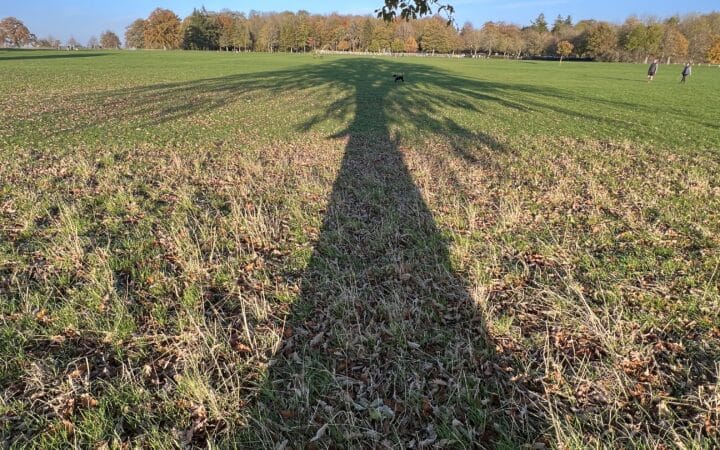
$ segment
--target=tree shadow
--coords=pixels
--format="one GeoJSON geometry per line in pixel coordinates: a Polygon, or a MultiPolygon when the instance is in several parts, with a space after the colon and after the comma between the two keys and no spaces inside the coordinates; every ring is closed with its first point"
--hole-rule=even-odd
{"type": "MultiPolygon", "coordinates": [[[[391,92],[403,92],[390,102],[385,102],[387,125],[420,133],[441,133],[456,139],[483,140],[494,149],[500,150],[502,146],[488,135],[478,131],[476,127],[471,131],[442,117],[445,110],[454,109],[489,117],[499,112],[556,114],[604,123],[621,128],[630,126],[625,122],[586,111],[578,111],[556,104],[567,99],[578,100],[563,90],[517,83],[478,80],[457,75],[425,65],[404,62],[396,64],[386,61],[364,58],[351,58],[301,66],[291,69],[245,74],[235,74],[216,78],[166,83],[80,95],[68,104],[82,103],[89,113],[81,117],[74,115],[72,124],[67,122],[68,112],[62,105],[48,109],[43,114],[46,123],[53,123],[53,116],[60,125],[43,130],[48,135],[71,134],[93,127],[102,127],[109,124],[131,122],[139,127],[161,125],[197,115],[207,114],[235,103],[245,95],[259,92],[281,95],[289,91],[346,89],[354,87],[349,83],[358,69],[364,71],[359,81],[365,88],[378,83],[395,86],[391,92]],[[404,70],[408,82],[395,84],[390,76],[393,70],[404,70]]],[[[299,131],[306,131],[321,123],[332,120],[345,121],[351,116],[358,103],[368,98],[367,93],[356,99],[343,96],[302,126],[299,131]]],[[[355,126],[368,128],[378,124],[373,117],[365,117],[355,126]]]]}
{"type": "MultiPolygon", "coordinates": [[[[301,125],[301,131],[333,118],[353,117],[347,128],[332,136],[347,138],[343,159],[328,202],[325,219],[286,326],[288,331],[275,356],[254,415],[271,441],[287,441],[299,449],[316,438],[315,446],[355,448],[444,445],[474,447],[517,446],[548,426],[539,411],[529,412],[524,386],[511,380],[508,370],[514,362],[496,354],[483,317],[465,280],[453,272],[448,239],[443,235],[410,172],[398,139],[390,128],[408,117],[421,127],[453,140],[453,148],[470,163],[478,163],[464,144],[485,145],[497,151],[511,151],[491,136],[469,131],[450,119],[441,119],[433,114],[446,103],[474,109],[471,99],[463,95],[440,98],[391,82],[392,64],[368,60],[344,60],[285,79],[285,87],[313,83],[341,84],[349,93],[301,125]]],[[[443,76],[426,68],[413,72],[419,83],[434,83],[443,76]]],[[[466,86],[457,87],[477,97],[490,96],[466,86]]],[[[239,442],[258,445],[246,435],[239,442]]]]}
{"type": "Polygon", "coordinates": [[[449,240],[438,226],[407,165],[399,133],[425,133],[442,136],[468,165],[483,163],[473,155],[473,148],[486,147],[497,153],[514,151],[491,135],[465,127],[442,113],[447,107],[478,112],[479,101],[523,112],[528,106],[507,98],[506,92],[542,94],[533,87],[472,80],[416,64],[401,65],[410,82],[396,85],[390,75],[397,68],[389,61],[347,58],[290,70],[240,75],[100,93],[85,99],[105,111],[62,131],[71,132],[110,121],[140,118],[147,126],[214,111],[256,91],[279,95],[289,90],[322,89],[342,94],[297,127],[303,133],[331,120],[350,124],[329,137],[347,139],[342,162],[329,199],[322,228],[303,278],[301,290],[285,323],[288,331],[273,360],[253,413],[257,423],[234,437],[244,446],[257,446],[259,442],[288,440],[294,446],[303,447],[317,436],[316,445],[358,448],[443,445],[473,447],[515,447],[543,433],[549,427],[542,412],[533,406],[527,386],[513,377],[521,363],[506,354],[498,354],[473,290],[452,267],[449,240]]]}
{"type": "Polygon", "coordinates": [[[49,59],[61,59],[78,58],[97,57],[108,56],[108,53],[96,53],[74,52],[51,54],[41,54],[43,55],[32,54],[33,50],[21,55],[12,55],[14,54],[7,55],[0,52],[0,61],[7,60],[26,60],[49,59]]]}
{"type": "MultiPolygon", "coordinates": [[[[283,70],[236,74],[205,79],[164,83],[78,95],[68,103],[46,106],[40,116],[46,127],[39,132],[47,137],[74,134],[86,129],[111,127],[113,137],[123,131],[122,124],[132,124],[134,128],[158,126],[212,112],[235,104],[247,95],[261,93],[277,95],[314,89],[341,90],[349,88],[347,81],[357,67],[367,66],[363,83],[368,83],[382,70],[382,83],[394,84],[388,74],[395,69],[404,71],[407,83],[401,86],[403,95],[386,104],[389,128],[398,127],[405,136],[407,130],[419,133],[442,133],[473,140],[490,137],[477,131],[478,127],[461,126],[452,131],[453,126],[443,117],[448,109],[472,113],[475,119],[492,118],[497,125],[498,117],[507,117],[510,123],[516,123],[518,114],[533,122],[539,117],[556,119],[542,124],[546,131],[553,132],[555,124],[581,123],[591,135],[596,134],[596,124],[618,136],[638,136],[638,123],[633,119],[624,119],[624,112],[635,110],[650,113],[650,107],[616,99],[610,99],[568,91],[558,87],[469,78],[425,65],[403,61],[398,63],[368,58],[351,58],[344,60],[323,61],[283,70]],[[83,103],[84,114],[80,115],[66,107],[83,103]],[[607,108],[588,109],[586,105],[599,103],[607,108]]],[[[355,107],[354,100],[343,96],[298,131],[304,131],[326,121],[344,121],[350,117],[355,107]]],[[[715,129],[716,125],[707,123],[705,118],[686,113],[700,126],[715,129]]],[[[655,137],[655,129],[646,128],[646,139],[655,137]]],[[[668,143],[674,136],[663,136],[668,143]]],[[[496,142],[492,147],[499,150],[496,142]]]]}
{"type": "MultiPolygon", "coordinates": [[[[309,119],[293,124],[299,132],[313,131],[327,123],[350,123],[329,137],[346,139],[345,152],[329,199],[324,221],[286,327],[288,331],[274,358],[254,408],[255,422],[233,438],[244,448],[286,439],[293,447],[303,447],[316,436],[315,445],[353,448],[444,445],[454,447],[517,447],[549,429],[548,419],[528,399],[542,389],[526,386],[516,369],[524,363],[497,351],[471,287],[452,267],[449,240],[437,223],[407,165],[403,139],[423,132],[447,140],[451,149],[469,165],[492,164],[487,158],[477,158],[474,148],[490,148],[494,154],[515,152],[493,135],[462,125],[462,120],[447,115],[446,110],[472,111],[477,116],[494,114],[498,108],[515,112],[566,114],[599,121],[613,120],[541,101],[546,98],[564,99],[566,91],[528,85],[473,80],[417,64],[401,63],[409,83],[395,84],[389,75],[399,67],[387,60],[345,58],[292,69],[155,85],[80,96],[97,114],[88,114],[54,133],[73,133],[87,128],[127,120],[147,127],[211,113],[257,92],[278,96],[290,91],[318,95],[317,90],[327,91],[330,98],[319,111],[308,101],[309,119]]],[[[60,104],[53,114],[65,114],[60,104]]]]}

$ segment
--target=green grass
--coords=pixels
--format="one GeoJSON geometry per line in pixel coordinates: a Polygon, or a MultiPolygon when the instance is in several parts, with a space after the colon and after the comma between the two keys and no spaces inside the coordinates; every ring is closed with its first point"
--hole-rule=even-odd
{"type": "Polygon", "coordinates": [[[517,448],[523,445],[559,448],[654,447],[712,448],[718,446],[720,346],[720,105],[713,97],[720,87],[720,69],[698,66],[687,85],[679,85],[680,66],[663,66],[656,80],[647,84],[643,65],[474,60],[171,52],[70,52],[0,51],[0,443],[13,448],[218,446],[246,448],[381,447],[517,448]],[[404,72],[407,83],[392,83],[393,72],[404,72]]]}

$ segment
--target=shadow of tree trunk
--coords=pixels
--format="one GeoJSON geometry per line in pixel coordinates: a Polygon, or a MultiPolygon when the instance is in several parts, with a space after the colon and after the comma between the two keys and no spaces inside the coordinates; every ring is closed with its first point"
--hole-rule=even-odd
{"type": "Polygon", "coordinates": [[[514,446],[518,430],[538,429],[539,425],[530,417],[504,369],[511,366],[498,360],[484,325],[484,318],[464,280],[452,272],[448,240],[442,235],[406,164],[402,150],[390,134],[385,100],[395,85],[381,82],[355,84],[355,117],[347,132],[347,143],[339,174],[334,184],[321,233],[304,276],[302,290],[287,321],[286,337],[273,361],[265,390],[259,401],[257,418],[270,440],[280,443],[285,439],[292,449],[313,446],[356,448],[383,447],[426,448],[430,446],[475,447],[514,446]]]}
{"type": "MultiPolygon", "coordinates": [[[[522,105],[505,99],[504,92],[511,87],[502,83],[477,82],[420,65],[402,63],[412,82],[395,84],[390,76],[394,66],[382,60],[350,59],[286,70],[146,86],[78,97],[92,107],[68,128],[60,127],[48,130],[59,135],[92,129],[102,129],[134,120],[143,127],[178,125],[182,120],[209,115],[247,96],[258,93],[279,97],[285,92],[308,96],[328,95],[320,108],[311,101],[297,109],[304,118],[288,117],[284,125],[305,133],[326,122],[346,128],[332,137],[347,139],[344,155],[329,198],[322,227],[304,275],[301,290],[287,319],[285,337],[273,357],[253,410],[253,421],[243,430],[227,429],[227,446],[254,448],[285,442],[294,449],[307,446],[344,448],[517,447],[547,427],[540,411],[529,404],[527,391],[521,382],[513,381],[514,356],[498,354],[485,326],[483,310],[467,281],[452,268],[449,238],[443,235],[411,174],[396,133],[429,132],[449,141],[451,150],[470,165],[483,164],[472,154],[472,145],[483,145],[498,153],[512,151],[483,131],[467,129],[443,113],[445,107],[477,112],[477,101],[522,111],[522,105]]],[[[224,285],[206,290],[221,328],[232,328],[239,314],[230,301],[222,307],[224,285]]],[[[244,388],[255,395],[256,379],[242,376],[244,388]]],[[[69,113],[61,104],[47,116],[58,120],[69,113]]],[[[223,386],[232,375],[222,371],[213,382],[223,386]]],[[[188,445],[201,445],[207,434],[197,433],[188,445]]],[[[511,86],[517,95],[534,90],[528,86],[511,86]]],[[[253,367],[253,375],[265,368],[259,364],[253,367]]]]}

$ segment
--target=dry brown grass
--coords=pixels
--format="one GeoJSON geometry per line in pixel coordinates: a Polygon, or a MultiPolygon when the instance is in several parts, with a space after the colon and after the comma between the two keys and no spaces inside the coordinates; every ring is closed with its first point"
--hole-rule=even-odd
{"type": "MultiPolygon", "coordinates": [[[[101,103],[76,113],[86,129],[59,130],[54,122],[37,135],[25,133],[32,124],[11,121],[0,128],[7,145],[0,150],[0,442],[7,447],[66,448],[176,448],[180,447],[307,448],[713,448],[718,446],[720,347],[720,191],[717,153],[652,147],[634,141],[469,132],[452,113],[475,111],[464,95],[441,89],[436,72],[427,72],[428,92],[388,91],[352,63],[331,70],[279,71],[278,80],[294,84],[286,106],[266,78],[248,81],[242,77],[133,90],[137,96],[111,110],[101,103]],[[154,104],[188,109],[167,123],[148,122],[138,131],[119,120],[154,104]],[[91,126],[100,110],[120,137],[102,142],[102,133],[91,126]],[[318,98],[316,80],[323,75],[328,98],[318,98]],[[265,121],[277,135],[260,135],[257,127],[265,121]],[[404,111],[415,120],[405,125],[393,115],[404,111]],[[336,71],[352,86],[333,85],[336,71]],[[240,87],[246,90],[233,102],[226,96],[240,87]],[[448,113],[437,98],[449,98],[448,113]],[[298,116],[277,112],[282,105],[298,116]]],[[[40,118],[44,109],[68,110],[86,94],[75,88],[56,106],[22,95],[27,117],[40,118]]]]}

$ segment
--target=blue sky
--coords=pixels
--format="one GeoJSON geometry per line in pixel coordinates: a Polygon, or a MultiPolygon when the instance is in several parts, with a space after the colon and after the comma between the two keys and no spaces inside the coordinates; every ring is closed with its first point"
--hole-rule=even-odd
{"type": "MultiPolygon", "coordinates": [[[[33,32],[40,37],[51,35],[65,42],[71,35],[85,44],[91,35],[98,35],[106,29],[112,30],[122,37],[125,26],[138,17],[145,17],[156,7],[170,8],[183,17],[191,12],[194,7],[204,6],[210,10],[230,9],[247,12],[253,9],[264,11],[275,11],[304,9],[314,13],[324,13],[336,11],[342,13],[371,14],[384,0],[355,0],[344,2],[317,0],[292,1],[288,0],[133,0],[117,1],[95,0],[0,0],[0,17],[15,16],[24,21],[33,32]]],[[[456,7],[456,20],[460,24],[468,20],[478,25],[490,20],[497,21],[502,20],[526,25],[542,11],[550,21],[559,14],[570,15],[575,19],[592,18],[620,22],[633,13],[640,16],[651,15],[663,17],[678,13],[707,12],[720,9],[720,3],[716,0],[607,0],[601,1],[571,0],[447,0],[456,7]]]]}

